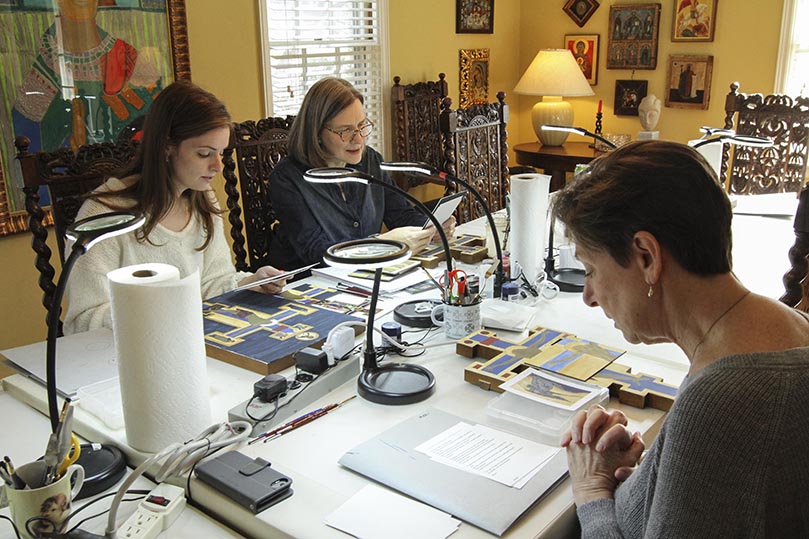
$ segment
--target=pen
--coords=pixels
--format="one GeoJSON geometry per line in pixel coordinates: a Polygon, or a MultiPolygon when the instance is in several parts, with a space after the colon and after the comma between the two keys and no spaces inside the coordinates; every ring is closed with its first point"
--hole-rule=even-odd
{"type": "Polygon", "coordinates": [[[357,396],[353,395],[340,402],[328,405],[323,408],[301,418],[282,427],[275,432],[264,439],[264,443],[272,440],[294,430],[327,414],[333,410],[341,406],[357,396]]]}
{"type": "Polygon", "coordinates": [[[439,289],[442,293],[443,295],[444,290],[438,282],[430,273],[424,266],[420,266],[423,271],[424,271],[435,286],[435,287],[439,289]]]}
{"type": "Polygon", "coordinates": [[[338,283],[336,287],[338,291],[366,298],[371,296],[372,293],[363,289],[349,286],[338,283]]]}
{"type": "Polygon", "coordinates": [[[323,407],[318,409],[310,412],[292,420],[276,428],[261,434],[252,440],[248,442],[248,445],[255,443],[262,439],[277,433],[277,432],[286,427],[304,419],[307,417],[319,412],[323,410],[323,407]]]}

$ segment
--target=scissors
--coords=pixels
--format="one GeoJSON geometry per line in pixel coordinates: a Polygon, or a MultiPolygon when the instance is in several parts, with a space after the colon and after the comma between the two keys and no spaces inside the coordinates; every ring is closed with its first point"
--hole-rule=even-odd
{"type": "Polygon", "coordinates": [[[467,275],[464,270],[456,269],[449,272],[445,272],[441,277],[440,284],[445,288],[449,304],[454,302],[453,297],[460,298],[465,294],[467,275]]]}
{"type": "Polygon", "coordinates": [[[63,455],[63,450],[61,447],[59,455],[62,460],[57,469],[57,477],[61,477],[67,470],[69,466],[77,461],[81,453],[81,446],[78,437],[72,431],[69,439],[70,443],[63,455]]]}

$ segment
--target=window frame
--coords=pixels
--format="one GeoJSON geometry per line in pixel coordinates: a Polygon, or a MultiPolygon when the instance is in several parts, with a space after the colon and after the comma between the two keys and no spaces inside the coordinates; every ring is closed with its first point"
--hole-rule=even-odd
{"type": "MultiPolygon", "coordinates": [[[[390,98],[390,54],[388,4],[389,0],[374,0],[377,6],[378,21],[377,19],[380,51],[380,64],[378,69],[381,79],[379,100],[380,106],[380,117],[370,117],[376,126],[373,134],[378,142],[372,146],[384,155],[388,155],[392,146],[388,129],[391,111],[390,98]]],[[[269,37],[268,4],[269,0],[258,0],[261,37],[261,46],[262,76],[265,116],[274,116],[272,89],[272,72],[270,58],[270,41],[269,37]]]]}

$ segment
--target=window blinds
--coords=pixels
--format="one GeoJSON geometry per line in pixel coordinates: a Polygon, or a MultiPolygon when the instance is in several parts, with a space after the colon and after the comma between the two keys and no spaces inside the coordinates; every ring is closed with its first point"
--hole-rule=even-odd
{"type": "Polygon", "coordinates": [[[270,116],[296,115],[305,94],[314,82],[326,76],[336,76],[350,81],[364,96],[366,114],[378,127],[367,139],[368,144],[378,148],[383,130],[382,82],[383,78],[383,49],[380,38],[380,2],[385,0],[265,0],[266,17],[265,32],[266,62],[265,83],[270,90],[270,116]]]}

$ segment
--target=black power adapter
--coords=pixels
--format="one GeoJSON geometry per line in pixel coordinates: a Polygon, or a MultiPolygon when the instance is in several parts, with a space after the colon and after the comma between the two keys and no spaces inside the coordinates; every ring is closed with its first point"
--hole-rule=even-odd
{"type": "Polygon", "coordinates": [[[298,369],[316,375],[320,374],[329,368],[327,357],[324,351],[308,347],[296,352],[293,356],[294,360],[298,369]]]}
{"type": "Polygon", "coordinates": [[[254,397],[255,397],[264,402],[270,402],[282,395],[287,391],[287,381],[284,376],[276,374],[269,374],[260,380],[254,383],[254,397]]]}

